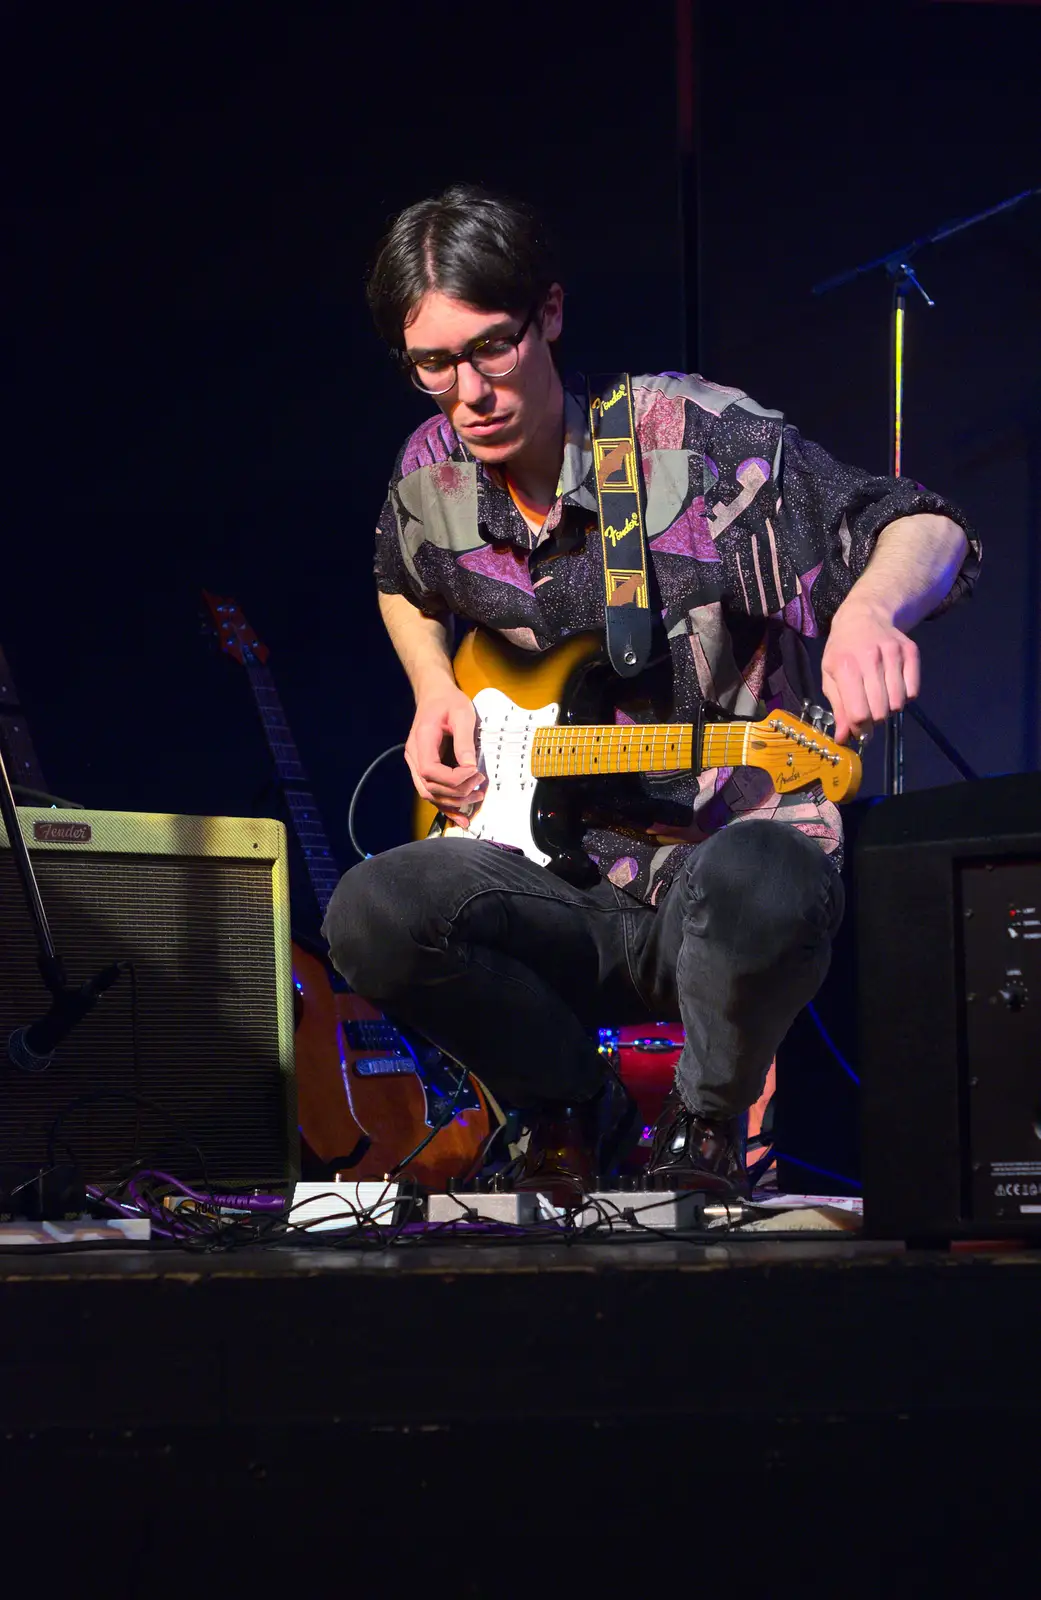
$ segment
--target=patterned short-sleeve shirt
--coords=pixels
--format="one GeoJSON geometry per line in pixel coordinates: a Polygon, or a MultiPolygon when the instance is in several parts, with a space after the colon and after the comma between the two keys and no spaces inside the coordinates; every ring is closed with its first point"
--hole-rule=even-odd
{"type": "MultiPolygon", "coordinates": [[[[663,667],[643,680],[618,680],[617,719],[694,721],[704,701],[734,718],[761,716],[779,707],[796,712],[815,693],[804,640],[822,633],[869,559],[880,530],[898,517],[921,512],[944,513],[967,530],[971,549],[942,611],[971,589],[979,567],[980,546],[956,506],[909,479],[874,476],[843,464],[739,390],[717,386],[696,375],[660,374],[632,378],[636,434],[646,494],[646,533],[660,608],[663,667]]],[[[403,595],[427,615],[452,614],[497,631],[524,649],[542,653],[572,634],[604,629],[604,587],[593,464],[584,383],[565,384],[565,452],[556,501],[541,531],[533,534],[498,477],[476,461],[440,412],[413,432],[399,454],[377,530],[375,569],[379,590],[403,595]]],[[[671,776],[633,775],[617,798],[617,820],[598,811],[583,840],[604,878],[654,904],[701,840],[729,823],[767,818],[793,823],[830,853],[841,851],[841,818],[819,787],[778,795],[767,773],[752,769],[715,769],[671,776]]],[[[604,812],[611,813],[613,797],[606,788],[604,812]]]]}

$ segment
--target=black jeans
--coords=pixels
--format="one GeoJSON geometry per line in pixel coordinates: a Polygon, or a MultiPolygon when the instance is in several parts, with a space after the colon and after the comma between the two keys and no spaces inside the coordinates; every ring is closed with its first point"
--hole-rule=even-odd
{"type": "Polygon", "coordinates": [[[656,910],[603,882],[590,891],[574,888],[525,858],[477,840],[434,838],[406,844],[358,864],[343,877],[331,900],[323,929],[335,966],[358,993],[383,1007],[399,1025],[416,1029],[487,1083],[492,1092],[521,1107],[587,1099],[597,1091],[605,1069],[589,1031],[595,1027],[658,1020],[681,1020],[687,1037],[677,1069],[677,1085],[688,1108],[719,1119],[743,1112],[759,1097],[772,1057],[798,1011],[814,996],[825,976],[845,900],[841,880],[831,861],[811,840],[786,824],[763,820],[733,824],[698,846],[656,910]]]}

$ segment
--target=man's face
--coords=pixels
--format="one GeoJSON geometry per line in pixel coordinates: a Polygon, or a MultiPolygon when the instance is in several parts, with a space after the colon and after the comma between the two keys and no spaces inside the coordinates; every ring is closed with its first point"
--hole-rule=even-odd
{"type": "MultiPolygon", "coordinates": [[[[458,366],[455,385],[445,393],[431,396],[475,457],[490,465],[505,465],[530,444],[545,421],[557,382],[550,346],[561,330],[563,290],[553,284],[542,309],[532,320],[518,348],[518,364],[507,375],[493,378],[477,371],[467,360],[458,366]]],[[[405,328],[406,350],[412,358],[438,353],[455,355],[477,340],[515,334],[523,324],[524,316],[481,311],[432,289],[421,300],[405,328]]]]}

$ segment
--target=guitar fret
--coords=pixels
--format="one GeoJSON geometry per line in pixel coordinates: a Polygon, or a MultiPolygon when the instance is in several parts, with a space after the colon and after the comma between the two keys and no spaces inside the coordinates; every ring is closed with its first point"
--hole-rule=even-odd
{"type": "Polygon", "coordinates": [[[282,785],[297,784],[294,788],[284,787],[283,791],[297,841],[320,912],[323,916],[341,875],[333,855],[314,796],[306,786],[307,774],[287,721],[271,672],[261,664],[251,663],[249,669],[251,685],[266,737],[282,785]]]}
{"type": "Polygon", "coordinates": [[[224,647],[246,668],[250,686],[282,790],[295,841],[304,862],[313,894],[323,917],[341,875],[328,840],[315,799],[309,790],[307,774],[289,727],[273,677],[265,662],[269,653],[252,632],[234,603],[206,593],[205,597],[224,647]]]}
{"type": "MultiPolygon", "coordinates": [[[[520,696],[498,731],[496,788],[509,789],[512,763],[523,748],[526,771],[517,773],[518,780],[639,773],[722,772],[724,777],[733,769],[755,769],[771,782],[778,795],[785,796],[820,784],[827,799],[840,802],[856,792],[862,773],[855,754],[843,750],[808,721],[780,707],[765,712],[758,720],[736,719],[701,725],[674,723],[608,723],[573,726],[565,722],[534,728],[524,714],[525,698],[520,696]]],[[[505,665],[501,684],[490,671],[487,681],[510,699],[505,665]]],[[[554,697],[566,701],[568,680],[562,674],[554,697]]],[[[489,806],[487,837],[499,823],[499,813],[489,806]]],[[[564,652],[560,663],[572,665],[579,652],[564,652]]]]}
{"type": "Polygon", "coordinates": [[[576,728],[558,727],[539,731],[534,740],[533,770],[537,776],[557,776],[644,771],[663,771],[684,769],[691,764],[693,729],[688,725],[635,724],[631,726],[593,725],[576,728]]]}

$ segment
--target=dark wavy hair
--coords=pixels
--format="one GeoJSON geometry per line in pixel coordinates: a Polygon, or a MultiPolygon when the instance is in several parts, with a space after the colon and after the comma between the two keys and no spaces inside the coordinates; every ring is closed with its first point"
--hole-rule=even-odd
{"type": "Polygon", "coordinates": [[[403,350],[405,324],[424,294],[432,288],[482,311],[505,311],[519,316],[540,305],[557,276],[554,270],[554,251],[543,221],[526,203],[491,194],[475,186],[461,184],[450,187],[440,195],[412,205],[398,215],[380,245],[366,285],[366,298],[378,332],[393,351],[403,350]]]}

